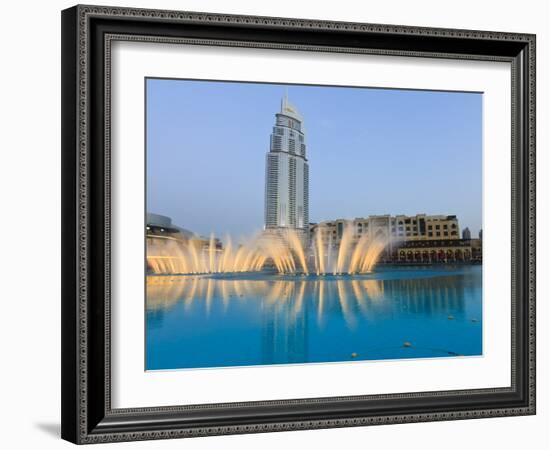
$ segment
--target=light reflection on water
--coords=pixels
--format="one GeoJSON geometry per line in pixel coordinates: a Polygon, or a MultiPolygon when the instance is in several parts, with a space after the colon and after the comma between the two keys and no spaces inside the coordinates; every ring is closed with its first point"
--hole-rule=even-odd
{"type": "Polygon", "coordinates": [[[236,276],[151,276],[147,278],[146,369],[215,367],[249,365],[429,357],[481,354],[481,266],[464,266],[459,268],[445,269],[412,268],[382,269],[372,274],[356,276],[298,277],[261,274],[240,274],[236,276]]]}

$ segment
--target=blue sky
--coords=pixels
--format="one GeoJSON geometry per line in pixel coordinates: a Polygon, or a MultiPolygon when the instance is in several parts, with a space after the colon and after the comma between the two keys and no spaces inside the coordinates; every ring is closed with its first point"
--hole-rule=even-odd
{"type": "Polygon", "coordinates": [[[481,227],[482,205],[482,94],[363,88],[352,88],[178,80],[147,79],[147,211],[172,216],[174,223],[203,235],[213,232],[220,237],[229,234],[236,238],[251,235],[263,227],[265,158],[275,117],[286,88],[290,100],[304,117],[307,150],[310,167],[310,221],[315,222],[329,219],[363,217],[373,214],[457,214],[461,228],[468,226],[474,236],[481,227]]]}

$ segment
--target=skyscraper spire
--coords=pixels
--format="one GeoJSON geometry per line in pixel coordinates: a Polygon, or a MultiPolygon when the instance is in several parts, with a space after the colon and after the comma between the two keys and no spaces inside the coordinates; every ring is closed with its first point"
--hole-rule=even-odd
{"type": "Polygon", "coordinates": [[[285,87],[285,91],[281,101],[281,108],[280,113],[290,117],[301,122],[303,120],[297,109],[292,105],[288,99],[288,89],[289,88],[285,87]]]}
{"type": "Polygon", "coordinates": [[[281,101],[281,113],[284,113],[285,110],[289,104],[288,99],[288,88],[289,87],[285,86],[284,94],[281,101]]]}

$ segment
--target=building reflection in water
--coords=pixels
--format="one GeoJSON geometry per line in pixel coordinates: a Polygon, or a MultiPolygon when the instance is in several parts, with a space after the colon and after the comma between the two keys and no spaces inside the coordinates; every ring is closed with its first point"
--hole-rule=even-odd
{"type": "Polygon", "coordinates": [[[327,323],[341,320],[349,332],[353,333],[360,323],[378,320],[388,320],[409,315],[413,318],[445,314],[452,310],[453,319],[465,318],[465,298],[478,295],[480,287],[474,276],[441,276],[388,279],[372,279],[361,277],[308,278],[304,277],[292,278],[261,276],[230,278],[210,276],[147,276],[147,315],[148,327],[152,330],[162,327],[163,317],[179,305],[183,310],[183,318],[187,314],[202,323],[209,323],[213,326],[232,312],[232,308],[238,309],[238,313],[253,316],[261,330],[261,360],[256,364],[290,363],[308,361],[308,337],[317,335],[327,328],[327,323]]]}

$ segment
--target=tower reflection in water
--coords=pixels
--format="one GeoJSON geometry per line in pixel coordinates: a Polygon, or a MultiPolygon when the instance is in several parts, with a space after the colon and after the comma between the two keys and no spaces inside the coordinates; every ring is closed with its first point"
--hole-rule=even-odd
{"type": "Polygon", "coordinates": [[[481,267],[464,266],[453,270],[409,269],[384,270],[365,276],[293,277],[253,274],[229,277],[212,275],[166,276],[147,276],[147,369],[189,368],[273,364],[471,355],[481,355],[481,267]]]}

